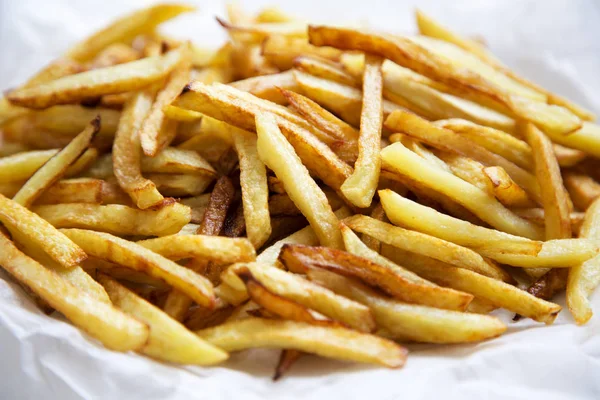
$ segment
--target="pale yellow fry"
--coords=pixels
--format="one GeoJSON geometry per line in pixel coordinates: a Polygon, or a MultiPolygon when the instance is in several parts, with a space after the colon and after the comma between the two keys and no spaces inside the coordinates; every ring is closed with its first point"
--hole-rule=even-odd
{"type": "Polygon", "coordinates": [[[143,156],[141,160],[141,168],[143,172],[156,173],[183,174],[199,175],[216,176],[216,171],[209,163],[196,152],[192,150],[179,149],[174,147],[166,147],[153,157],[143,156]]]}
{"type": "Polygon", "coordinates": [[[466,269],[454,267],[448,264],[421,255],[383,246],[383,255],[393,260],[402,260],[405,266],[420,275],[441,285],[469,293],[489,301],[497,306],[502,307],[519,314],[547,324],[552,324],[561,308],[559,305],[539,299],[525,291],[504,282],[484,276],[466,269]]]}
{"type": "Polygon", "coordinates": [[[67,282],[54,272],[44,267],[18,250],[12,242],[4,235],[0,233],[0,265],[16,279],[25,285],[68,319],[84,331],[100,341],[108,348],[120,351],[140,350],[144,346],[148,338],[149,331],[146,325],[124,314],[112,306],[94,298],[67,282]]]}
{"type": "Polygon", "coordinates": [[[567,197],[567,193],[564,187],[558,163],[550,140],[537,128],[532,124],[527,124],[524,130],[525,135],[532,150],[537,180],[538,180],[542,196],[542,203],[544,210],[545,220],[546,240],[570,238],[572,234],[570,220],[570,212],[567,197]]]}
{"type": "Polygon", "coordinates": [[[141,146],[138,131],[143,120],[151,108],[152,100],[152,94],[148,89],[137,93],[127,102],[121,116],[113,145],[112,161],[114,174],[120,187],[127,193],[139,208],[144,209],[160,204],[164,199],[153,182],[143,177],[141,173],[141,146]]]}
{"type": "Polygon", "coordinates": [[[442,261],[460,268],[464,268],[497,279],[506,281],[510,279],[509,275],[498,266],[485,260],[476,252],[467,248],[426,234],[397,227],[364,215],[356,215],[342,221],[353,230],[373,237],[382,242],[404,250],[413,252],[442,261]]]}
{"type": "Polygon", "coordinates": [[[262,75],[241,80],[230,83],[230,85],[240,90],[251,93],[256,96],[276,103],[285,105],[286,103],[285,97],[281,94],[280,89],[297,90],[297,85],[291,70],[289,70],[284,72],[267,75],[262,75]]]}
{"type": "Polygon", "coordinates": [[[262,161],[275,172],[276,176],[283,182],[286,191],[294,203],[308,220],[318,237],[321,244],[332,248],[344,248],[337,218],[333,212],[325,195],[312,178],[293,148],[281,133],[273,117],[268,114],[256,115],[257,142],[258,154],[262,161]]]}
{"type": "MultiPolygon", "coordinates": [[[[573,266],[569,272],[567,287],[567,305],[577,324],[581,325],[586,323],[592,316],[593,312],[588,298],[600,283],[600,255],[597,255],[583,263],[573,266]]],[[[596,240],[600,239],[600,200],[595,200],[586,212],[583,224],[580,229],[580,237],[582,237],[596,240]]]]}
{"type": "Polygon", "coordinates": [[[165,3],[156,5],[136,11],[115,20],[109,25],[80,42],[67,52],[68,57],[78,61],[89,61],[105,48],[112,44],[116,43],[131,42],[136,36],[146,33],[152,33],[158,25],[183,13],[194,11],[194,7],[182,4],[173,4],[165,3]]]}
{"type": "Polygon", "coordinates": [[[204,341],[159,309],[106,275],[102,275],[98,278],[107,291],[114,305],[126,313],[149,326],[150,332],[146,346],[140,351],[145,354],[161,360],[183,364],[210,365],[225,361],[228,357],[227,353],[204,341]]]}
{"type": "Polygon", "coordinates": [[[363,79],[363,93],[362,106],[358,144],[358,157],[352,174],[344,183],[340,189],[344,196],[357,207],[364,208],[369,207],[378,185],[381,162],[379,155],[383,118],[382,89],[383,85],[381,72],[382,58],[366,55],[363,79]]]}
{"type": "Polygon", "coordinates": [[[186,294],[199,304],[209,308],[214,306],[214,294],[212,284],[205,278],[188,269],[177,264],[137,244],[106,233],[92,231],[80,229],[62,229],[61,232],[78,244],[91,256],[97,257],[149,275],[155,278],[161,279],[186,294]]]}
{"type": "Polygon", "coordinates": [[[49,150],[42,150],[28,151],[19,153],[5,157],[0,158],[0,181],[4,182],[21,181],[29,178],[47,161],[59,152],[58,148],[49,150]]]}
{"type": "Polygon", "coordinates": [[[311,269],[307,273],[309,279],[339,294],[364,304],[369,307],[379,327],[384,328],[398,338],[431,343],[464,343],[484,340],[498,336],[506,330],[506,326],[497,318],[488,316],[442,309],[406,303],[380,295],[372,289],[358,282],[322,269],[311,269]]]}
{"type": "Polygon", "coordinates": [[[86,150],[94,137],[99,130],[101,122],[98,116],[75,138],[63,149],[49,160],[39,169],[34,174],[24,185],[14,197],[14,201],[26,207],[28,207],[49,187],[66,173],[68,167],[76,161],[86,150]]]}
{"type": "Polygon", "coordinates": [[[37,245],[53,259],[65,268],[72,268],[78,265],[87,258],[86,253],[78,246],[62,233],[55,228],[41,217],[15,202],[0,195],[0,220],[6,227],[9,231],[13,232],[17,231],[37,245]]]}
{"type": "Polygon", "coordinates": [[[307,323],[287,320],[277,320],[257,318],[248,318],[224,323],[219,326],[195,332],[202,338],[226,351],[236,351],[259,347],[294,349],[326,357],[351,361],[381,364],[393,368],[403,366],[407,351],[402,347],[385,339],[343,328],[311,325],[307,323]]]}
{"type": "Polygon", "coordinates": [[[432,189],[448,196],[471,211],[480,218],[496,228],[509,233],[535,239],[540,239],[543,235],[538,226],[517,216],[506,208],[493,197],[474,186],[451,174],[430,165],[414,153],[405,148],[402,144],[397,142],[387,147],[381,151],[381,155],[384,169],[389,169],[402,175],[407,176],[432,189]]]}
{"type": "Polygon", "coordinates": [[[202,194],[213,181],[216,177],[213,175],[199,175],[177,174],[148,174],[147,176],[157,187],[162,195],[175,197],[196,196],[202,194]]]}
{"type": "Polygon", "coordinates": [[[416,274],[396,264],[367,247],[349,227],[342,225],[342,232],[346,248],[349,253],[365,258],[389,269],[406,280],[406,290],[402,292],[398,291],[397,297],[403,301],[451,310],[464,311],[472,299],[472,296],[452,289],[440,287],[435,284],[420,277],[416,274]]]}
{"type": "Polygon", "coordinates": [[[121,235],[163,236],[177,233],[184,226],[191,221],[191,212],[190,207],[174,202],[164,206],[157,210],[141,210],[126,206],[117,204],[102,205],[75,203],[68,204],[44,205],[35,207],[34,211],[41,217],[57,228],[73,228],[90,229],[107,232],[112,234],[121,235]]]}
{"type": "Polygon", "coordinates": [[[272,231],[269,210],[268,200],[269,194],[267,177],[267,173],[265,165],[259,156],[257,145],[257,135],[246,131],[238,130],[232,135],[239,161],[240,173],[240,182],[242,193],[242,201],[247,238],[251,241],[255,248],[260,248],[268,239],[272,231]]]}
{"type": "Polygon", "coordinates": [[[86,99],[108,94],[126,92],[140,89],[163,78],[173,70],[182,58],[181,49],[174,49],[160,56],[149,57],[139,60],[104,68],[92,70],[68,76],[30,88],[18,89],[9,93],[7,97],[11,103],[30,108],[45,108],[53,105],[74,103],[86,99]]]}
{"type": "Polygon", "coordinates": [[[152,157],[156,156],[156,154],[170,143],[164,137],[165,130],[161,129],[165,120],[165,116],[163,108],[171,103],[181,92],[185,85],[189,82],[191,66],[189,45],[185,44],[181,47],[182,56],[179,65],[172,71],[163,88],[157,94],[151,109],[142,124],[138,133],[140,138],[142,149],[145,155],[152,157]]]}
{"type": "Polygon", "coordinates": [[[196,234],[192,235],[172,235],[159,238],[147,239],[136,243],[155,252],[165,257],[175,261],[188,258],[195,258],[227,264],[252,261],[256,258],[255,250],[247,238],[231,238],[215,236],[199,235],[196,234]]]}

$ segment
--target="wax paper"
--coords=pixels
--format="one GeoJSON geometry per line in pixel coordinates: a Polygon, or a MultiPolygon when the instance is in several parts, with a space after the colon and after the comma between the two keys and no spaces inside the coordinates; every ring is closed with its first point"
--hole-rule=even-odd
{"type": "MultiPolygon", "coordinates": [[[[235,354],[222,366],[208,368],[184,367],[162,363],[132,353],[124,354],[107,350],[59,317],[43,315],[4,272],[0,272],[0,399],[261,399],[472,399],[536,399],[555,400],[600,398],[600,319],[596,316],[585,326],[577,327],[565,309],[551,327],[525,319],[514,323],[506,311],[497,314],[509,324],[508,332],[500,338],[478,344],[445,346],[413,345],[407,364],[403,369],[393,370],[328,360],[311,356],[303,357],[280,382],[270,380],[279,352],[272,350],[254,350],[235,354]]],[[[275,0],[241,2],[251,12],[273,1],[286,11],[319,22],[355,22],[390,31],[407,32],[414,29],[413,11],[417,6],[464,34],[481,36],[503,61],[527,77],[600,113],[600,3],[593,1],[529,0],[379,1],[275,0]]],[[[150,4],[140,0],[0,0],[0,91],[14,87],[78,40],[121,14],[150,4]]],[[[200,45],[217,46],[226,38],[213,16],[224,14],[223,1],[189,1],[199,6],[199,11],[165,24],[165,30],[177,37],[190,38],[200,45]]],[[[592,297],[593,307],[600,313],[600,294],[592,297]]]]}

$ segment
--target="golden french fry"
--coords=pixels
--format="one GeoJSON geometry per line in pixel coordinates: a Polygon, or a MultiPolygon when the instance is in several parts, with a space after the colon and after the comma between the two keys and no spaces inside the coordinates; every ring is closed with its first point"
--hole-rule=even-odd
{"type": "Polygon", "coordinates": [[[38,169],[13,198],[14,201],[26,207],[30,206],[43,192],[66,173],[68,167],[72,164],[83,154],[90,144],[100,127],[101,122],[98,116],[75,138],[63,149],[49,160],[39,169],[38,169]]]}
{"type": "Polygon", "coordinates": [[[496,166],[494,167],[485,167],[482,171],[489,180],[493,187],[493,194],[502,204],[508,207],[512,207],[523,208],[532,207],[536,205],[522,188],[515,182],[511,178],[505,170],[501,167],[496,166]]]}
{"type": "Polygon", "coordinates": [[[559,166],[557,161],[550,141],[541,131],[531,124],[527,124],[524,130],[525,135],[532,150],[537,180],[538,180],[542,196],[542,203],[545,213],[545,222],[546,240],[555,239],[571,238],[571,227],[569,215],[569,208],[567,200],[567,194],[563,184],[559,166]]]}
{"type": "Polygon", "coordinates": [[[385,246],[382,250],[383,255],[393,260],[402,260],[405,266],[421,276],[438,284],[469,293],[489,301],[494,304],[546,324],[551,324],[561,310],[560,306],[537,298],[523,290],[501,281],[487,277],[466,269],[454,267],[434,259],[417,254],[408,252],[395,248],[391,249],[385,246]]]}
{"type": "Polygon", "coordinates": [[[166,131],[161,129],[165,121],[164,107],[172,102],[181,92],[184,87],[190,80],[190,72],[191,66],[189,45],[183,44],[180,50],[182,54],[179,63],[170,74],[163,88],[157,93],[156,98],[151,108],[140,127],[137,134],[139,135],[142,149],[144,154],[150,157],[154,157],[169,144],[170,140],[164,137],[166,131]]]}
{"type": "Polygon", "coordinates": [[[297,65],[298,58],[306,58],[332,60],[339,60],[342,53],[337,49],[326,47],[319,47],[309,44],[306,38],[297,38],[281,35],[271,35],[263,41],[261,47],[261,54],[271,63],[281,70],[288,70],[297,65]]]}
{"type": "Polygon", "coordinates": [[[505,169],[512,178],[532,196],[536,201],[540,201],[540,188],[534,176],[527,171],[498,155],[493,153],[448,129],[440,128],[413,114],[400,110],[393,113],[385,120],[385,128],[395,131],[399,131],[408,134],[416,139],[424,142],[441,150],[458,152],[461,154],[474,159],[488,166],[500,166],[505,169]]]}
{"type": "MultiPolygon", "coordinates": [[[[479,162],[468,157],[463,156],[459,154],[450,152],[436,151],[435,154],[450,170],[453,174],[475,186],[488,194],[495,196],[493,182],[485,175],[484,170],[486,167],[479,162]]],[[[422,155],[420,152],[407,146],[410,149],[417,154],[422,155]]]]}
{"type": "Polygon", "coordinates": [[[182,56],[181,49],[175,49],[161,56],[156,56],[108,67],[75,74],[30,88],[18,89],[9,93],[7,97],[11,103],[30,108],[45,108],[53,105],[73,103],[92,97],[141,89],[146,86],[163,78],[178,64],[182,56]]]}
{"type": "Polygon", "coordinates": [[[437,168],[431,166],[414,153],[405,148],[401,143],[397,142],[387,147],[381,151],[381,155],[384,169],[389,169],[395,172],[409,177],[422,184],[448,196],[474,213],[480,218],[496,228],[513,234],[535,239],[542,238],[542,233],[538,226],[530,222],[523,220],[507,209],[493,197],[457,177],[437,168]]]}
{"type": "Polygon", "coordinates": [[[95,299],[66,281],[56,273],[44,267],[18,250],[14,244],[4,234],[0,234],[0,265],[8,272],[75,324],[109,348],[121,351],[137,350],[143,348],[148,338],[149,331],[146,325],[122,313],[111,305],[95,299]]]}
{"type": "Polygon", "coordinates": [[[269,210],[267,173],[265,165],[259,156],[257,145],[257,137],[252,133],[241,130],[232,135],[240,166],[240,182],[242,194],[243,213],[245,222],[247,236],[252,243],[256,248],[260,248],[268,239],[272,231],[269,210]]]}
{"type": "Polygon", "coordinates": [[[292,200],[307,218],[311,224],[321,243],[336,248],[343,248],[342,240],[338,225],[338,221],[329,204],[325,195],[310,176],[308,171],[292,147],[281,133],[274,118],[268,115],[257,115],[256,124],[258,138],[257,143],[258,153],[263,162],[270,168],[275,171],[276,175],[284,182],[285,189],[292,200]]]}
{"type": "Polygon", "coordinates": [[[102,275],[98,278],[107,291],[113,303],[124,312],[141,321],[149,326],[150,332],[147,343],[141,351],[145,354],[161,360],[183,364],[210,365],[224,361],[229,356],[225,352],[199,338],[159,309],[106,275],[102,275]]]}
{"type": "MultiPolygon", "coordinates": [[[[343,69],[343,65],[317,57],[305,56],[301,56],[294,59],[294,67],[299,70],[308,74],[345,85],[356,87],[358,87],[357,78],[353,75],[343,69]]],[[[316,49],[323,49],[326,47],[316,47],[312,46],[316,49]]],[[[364,69],[364,64],[361,68],[364,69]]]]}
{"type": "Polygon", "coordinates": [[[399,338],[422,342],[439,343],[458,343],[479,341],[498,336],[506,330],[506,326],[499,320],[494,317],[434,308],[425,306],[405,303],[383,296],[362,284],[324,270],[316,269],[311,269],[307,273],[309,279],[344,296],[367,305],[370,309],[378,325],[399,338]]]}
{"type": "MultiPolygon", "coordinates": [[[[569,272],[567,284],[567,305],[577,324],[585,324],[592,316],[592,310],[588,298],[594,290],[600,283],[600,256],[597,255],[583,263],[573,266],[569,272]]],[[[597,240],[600,236],[600,231],[598,228],[600,213],[600,201],[594,201],[587,211],[580,232],[580,237],[597,240]]]]}
{"type": "Polygon", "coordinates": [[[379,155],[383,118],[382,79],[381,70],[382,58],[366,56],[363,80],[363,95],[361,117],[360,134],[358,140],[358,155],[352,175],[344,183],[340,189],[344,196],[353,204],[358,207],[365,208],[370,205],[378,185],[381,162],[379,155]]]}
{"type": "Polygon", "coordinates": [[[374,237],[382,242],[398,248],[420,254],[442,261],[460,268],[465,268],[489,277],[506,281],[511,281],[510,276],[497,265],[488,261],[472,250],[416,231],[412,231],[391,225],[363,215],[357,215],[346,219],[342,221],[353,230],[374,237]]]}
{"type": "Polygon", "coordinates": [[[97,179],[87,178],[63,179],[55,183],[46,190],[35,202],[39,204],[81,203],[100,204],[105,200],[104,191],[106,182],[97,179]]]}
{"type": "Polygon", "coordinates": [[[237,351],[250,348],[264,347],[294,349],[327,357],[352,361],[381,364],[388,367],[401,367],[404,363],[407,351],[402,347],[385,339],[343,328],[317,326],[302,322],[256,318],[248,318],[229,322],[219,326],[195,332],[203,339],[227,351],[237,351]]]}
{"type": "Polygon", "coordinates": [[[592,177],[582,174],[577,173],[572,171],[568,171],[563,174],[564,185],[573,203],[579,210],[586,211],[596,198],[600,196],[600,184],[595,181],[592,177]]]}
{"type": "Polygon", "coordinates": [[[581,127],[581,120],[564,107],[545,104],[546,97],[497,72],[475,57],[455,46],[423,37],[404,37],[373,33],[367,33],[354,29],[309,25],[309,41],[316,46],[328,45],[343,50],[356,50],[368,52],[386,58],[444,84],[451,92],[465,94],[502,106],[520,118],[536,123],[545,130],[561,134],[571,133],[581,127]]]}
{"type": "Polygon", "coordinates": [[[35,212],[41,217],[57,228],[70,228],[91,229],[119,235],[129,235],[162,236],[175,234],[190,221],[190,208],[173,201],[171,204],[167,204],[157,210],[141,210],[117,204],[103,205],[75,203],[48,205],[41,205],[34,208],[35,212]]]}
{"type": "Polygon", "coordinates": [[[198,175],[215,176],[216,172],[210,164],[196,152],[192,150],[188,150],[171,147],[167,147],[162,150],[153,157],[142,156],[141,161],[141,167],[142,171],[150,173],[185,174],[198,175]]]}
{"type": "Polygon", "coordinates": [[[149,250],[144,247],[106,233],[96,232],[80,229],[64,229],[60,231],[83,248],[87,254],[130,268],[137,271],[142,271],[153,277],[163,280],[190,297],[199,304],[208,307],[214,306],[214,293],[211,283],[203,277],[149,250]]]}
{"type": "Polygon", "coordinates": [[[78,246],[67,237],[38,215],[32,212],[15,202],[0,195],[0,220],[10,232],[19,232],[29,240],[38,246],[54,260],[65,268],[72,268],[78,265],[87,258],[86,253],[78,246]]]}
{"type": "Polygon", "coordinates": [[[229,32],[235,34],[244,34],[244,41],[252,43],[260,42],[272,35],[282,35],[288,37],[306,38],[306,31],[307,25],[305,22],[297,21],[291,21],[279,23],[253,23],[249,24],[245,23],[230,23],[218,17],[216,17],[219,24],[229,32]]]}
{"type": "MultiPolygon", "coordinates": [[[[214,180],[214,175],[200,175],[178,174],[148,174],[147,178],[155,184],[158,190],[162,195],[175,197],[196,196],[202,194],[214,180]]],[[[169,200],[165,200],[167,203],[169,200]]]]}
{"type": "Polygon", "coordinates": [[[554,143],[553,144],[554,152],[560,167],[570,167],[574,166],[585,159],[587,155],[584,151],[573,149],[554,143]]]}
{"type": "Polygon", "coordinates": [[[247,238],[229,238],[214,236],[191,234],[193,235],[173,235],[139,241],[138,244],[155,252],[165,257],[175,261],[189,258],[198,258],[228,264],[239,262],[246,262],[253,261],[256,257],[254,248],[247,238]]]}

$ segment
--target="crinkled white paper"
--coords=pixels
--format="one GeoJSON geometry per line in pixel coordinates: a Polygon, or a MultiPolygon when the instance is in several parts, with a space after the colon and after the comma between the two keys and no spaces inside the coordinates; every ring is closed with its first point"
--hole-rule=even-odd
{"type": "MultiPolygon", "coordinates": [[[[273,383],[270,379],[278,352],[267,350],[256,350],[236,354],[224,366],[209,368],[181,367],[164,364],[133,354],[122,354],[107,350],[64,321],[42,315],[19,288],[0,271],[0,399],[258,399],[411,399],[536,399],[555,400],[600,398],[600,319],[596,315],[585,327],[576,327],[567,311],[563,311],[553,326],[547,326],[527,320],[509,324],[509,332],[498,339],[473,345],[436,346],[413,346],[406,366],[398,371],[308,357],[302,358],[280,382],[273,383]]],[[[365,22],[378,29],[403,32],[414,29],[412,11],[416,5],[462,33],[481,35],[500,58],[529,78],[600,113],[600,3],[590,0],[527,0],[384,1],[380,0],[272,0],[286,10],[303,17],[321,22],[365,22]]],[[[0,91],[16,86],[78,39],[102,26],[117,15],[145,6],[149,2],[138,0],[0,0],[0,91]]],[[[165,29],[177,36],[191,38],[199,44],[217,46],[225,37],[212,16],[223,14],[223,2],[217,0],[187,1],[198,4],[200,11],[167,24],[165,29]]],[[[242,3],[251,11],[271,2],[254,0],[242,3]]],[[[600,315],[600,294],[593,297],[594,308],[600,315]]],[[[508,322],[510,314],[500,314],[508,322]]]]}

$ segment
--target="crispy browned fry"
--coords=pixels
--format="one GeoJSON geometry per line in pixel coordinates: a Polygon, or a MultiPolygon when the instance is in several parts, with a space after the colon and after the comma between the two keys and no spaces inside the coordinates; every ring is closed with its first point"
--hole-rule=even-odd
{"type": "Polygon", "coordinates": [[[279,129],[275,120],[271,115],[258,115],[256,119],[258,153],[263,162],[276,173],[276,174],[284,183],[285,190],[293,201],[310,223],[322,244],[337,248],[343,248],[342,240],[338,225],[338,220],[331,208],[325,195],[312,178],[292,146],[287,142],[279,129]]]}
{"type": "Polygon", "coordinates": [[[28,180],[14,197],[14,201],[26,207],[30,206],[46,189],[63,176],[66,172],[68,167],[72,164],[83,154],[98,131],[100,126],[100,118],[93,119],[86,128],[63,149],[49,160],[39,169],[34,173],[32,177],[28,180]]]}
{"type": "Polygon", "coordinates": [[[381,155],[384,169],[389,169],[396,173],[407,176],[423,185],[448,196],[471,211],[483,220],[498,229],[512,234],[535,239],[541,238],[543,234],[537,225],[520,218],[506,208],[493,197],[474,186],[451,174],[429,164],[414,153],[404,147],[399,141],[381,150],[381,155]]]}
{"type": "Polygon", "coordinates": [[[270,62],[278,68],[282,70],[288,70],[297,65],[296,62],[298,58],[314,58],[338,61],[342,53],[337,49],[326,47],[319,47],[309,44],[305,38],[294,38],[282,35],[271,35],[263,41],[261,51],[262,55],[270,62]]]}
{"type": "Polygon", "coordinates": [[[203,329],[222,324],[231,316],[235,309],[231,306],[222,302],[217,301],[217,306],[212,310],[202,307],[198,307],[188,313],[184,321],[186,327],[191,330],[203,329]],[[218,304],[222,303],[222,305],[218,304]]]}
{"type": "Polygon", "coordinates": [[[62,78],[30,88],[20,89],[9,93],[7,97],[11,103],[32,108],[45,108],[53,105],[74,103],[85,99],[113,93],[117,93],[141,89],[146,86],[163,78],[178,64],[182,56],[181,49],[176,49],[160,56],[156,56],[113,66],[79,73],[62,78]]]}
{"type": "Polygon", "coordinates": [[[505,74],[519,83],[547,96],[548,103],[562,106],[568,109],[580,118],[587,120],[594,120],[595,116],[591,112],[576,104],[570,101],[550,92],[531,82],[519,76],[500,63],[484,46],[474,40],[470,40],[461,36],[438,23],[430,17],[417,10],[416,15],[420,33],[424,35],[449,42],[473,54],[499,71],[505,74]]]}
{"type": "MultiPolygon", "coordinates": [[[[442,51],[438,51],[440,46],[427,46],[428,41],[412,38],[373,33],[367,33],[351,29],[309,25],[309,39],[312,44],[320,46],[327,45],[344,50],[358,50],[372,53],[391,60],[400,65],[411,69],[447,86],[451,92],[469,95],[501,106],[520,118],[536,123],[547,131],[552,131],[558,134],[567,134],[581,128],[581,120],[565,108],[546,104],[527,97],[531,90],[526,93],[522,90],[516,90],[515,82],[506,77],[500,82],[497,76],[483,76],[481,69],[466,68],[462,65],[457,65],[456,57],[451,59],[442,51]]],[[[460,49],[450,48],[454,56],[460,49]]],[[[446,50],[447,45],[441,50],[446,50]]]]}
{"type": "Polygon", "coordinates": [[[203,306],[210,307],[214,306],[214,295],[212,286],[208,280],[186,268],[179,265],[135,243],[124,240],[106,233],[96,232],[80,229],[64,229],[60,231],[76,243],[80,245],[88,254],[138,271],[142,271],[153,277],[162,279],[184,293],[203,306]]]}
{"type": "Polygon", "coordinates": [[[215,236],[199,235],[196,234],[192,235],[174,235],[140,241],[136,243],[174,261],[190,258],[198,258],[221,263],[229,264],[237,262],[244,262],[253,261],[256,257],[254,249],[251,243],[246,238],[227,238],[215,236]]]}
{"type": "Polygon", "coordinates": [[[357,281],[317,268],[307,271],[308,278],[336,292],[369,306],[379,326],[389,331],[393,338],[408,339],[422,342],[443,343],[455,343],[479,341],[500,335],[506,330],[506,326],[495,317],[472,314],[404,303],[381,295],[357,281]]]}
{"type": "Polygon", "coordinates": [[[139,35],[152,32],[158,25],[183,13],[196,10],[195,8],[187,5],[179,4],[167,4],[165,3],[146,8],[124,16],[80,42],[67,53],[68,57],[78,61],[87,61],[93,58],[104,49],[114,43],[126,43],[130,42],[139,35]]]}
{"type": "Polygon", "coordinates": [[[279,380],[285,374],[289,371],[291,367],[304,353],[300,351],[291,349],[282,350],[272,379],[275,381],[279,380]]]}
{"type": "Polygon", "coordinates": [[[511,178],[503,168],[498,166],[486,167],[482,170],[492,184],[494,196],[503,204],[508,207],[524,208],[533,207],[536,205],[522,188],[515,182],[511,178]]]}
{"type": "Polygon", "coordinates": [[[173,202],[166,204],[158,210],[140,210],[126,206],[114,204],[108,205],[84,204],[78,203],[47,205],[41,205],[34,208],[36,213],[57,228],[73,228],[90,229],[107,232],[118,235],[130,235],[161,236],[175,234],[190,221],[190,209],[186,206],[173,202]]]}
{"type": "Polygon", "coordinates": [[[87,258],[86,253],[61,232],[55,229],[52,225],[36,214],[15,202],[0,195],[0,220],[9,231],[14,232],[19,232],[26,237],[33,243],[37,245],[53,259],[65,268],[72,268],[78,265],[87,258]]]}
{"type": "Polygon", "coordinates": [[[227,237],[233,238],[237,237],[244,236],[246,232],[246,225],[245,221],[244,216],[243,204],[240,202],[227,216],[220,234],[227,237]]]}
{"type": "Polygon", "coordinates": [[[526,142],[500,130],[486,126],[480,125],[461,119],[448,119],[434,122],[434,125],[451,130],[465,137],[490,151],[499,155],[526,170],[531,170],[533,166],[533,159],[531,153],[531,149],[526,142]]]}
{"type": "Polygon", "coordinates": [[[153,93],[147,90],[136,93],[126,104],[121,117],[113,145],[112,159],[114,174],[120,187],[127,193],[139,208],[146,209],[160,204],[165,200],[152,181],[143,177],[141,173],[141,146],[138,132],[143,120],[151,108],[153,93]]]}
{"type": "Polygon", "coordinates": [[[594,200],[600,196],[600,184],[595,181],[592,177],[573,171],[567,171],[563,173],[564,185],[576,208],[584,212],[594,201],[594,200]]]}
{"type": "Polygon", "coordinates": [[[536,201],[540,201],[540,188],[534,176],[511,162],[500,156],[495,154],[448,129],[438,127],[415,115],[404,111],[395,111],[385,120],[385,127],[393,131],[400,131],[439,149],[449,151],[454,151],[476,160],[488,166],[500,166],[506,170],[513,180],[526,190],[529,195],[536,201]]]}
{"type": "Polygon", "coordinates": [[[257,138],[255,134],[241,130],[233,134],[234,145],[239,159],[240,171],[240,183],[242,195],[243,213],[243,217],[245,221],[245,228],[248,238],[256,248],[260,248],[270,236],[272,230],[270,220],[269,209],[267,173],[265,165],[259,156],[257,146],[257,138]]]}
{"type": "Polygon", "coordinates": [[[137,350],[143,348],[148,337],[148,327],[142,323],[121,313],[111,305],[95,299],[64,280],[55,272],[44,267],[21,252],[4,234],[0,234],[0,265],[16,279],[22,283],[83,330],[100,341],[108,348],[122,351],[137,350]]]}
{"type": "Polygon", "coordinates": [[[402,260],[405,266],[421,276],[442,285],[466,292],[487,300],[498,306],[550,325],[561,310],[560,306],[537,298],[523,290],[501,281],[487,277],[466,269],[454,267],[440,261],[414,253],[410,253],[399,249],[383,246],[382,251],[383,255],[393,260],[402,260]]]}
{"type": "MultiPolygon", "coordinates": [[[[359,126],[362,106],[362,93],[360,89],[311,75],[298,70],[294,70],[294,76],[303,93],[308,97],[322,106],[338,115],[343,120],[353,126],[359,126]]],[[[387,100],[383,100],[383,112],[385,116],[398,109],[403,109],[400,106],[387,100]]]]}
{"type": "Polygon", "coordinates": [[[292,216],[301,215],[301,213],[294,203],[287,194],[276,194],[271,196],[270,196],[268,204],[269,208],[269,214],[275,216],[279,216],[283,215],[292,216]]]}
{"type": "Polygon", "coordinates": [[[542,196],[542,203],[545,213],[545,220],[546,240],[567,238],[571,238],[571,229],[566,191],[563,185],[560,169],[553,150],[551,142],[543,133],[532,124],[528,124],[523,131],[532,150],[537,180],[538,180],[542,196]]]}
{"type": "Polygon", "coordinates": [[[510,277],[507,273],[494,263],[486,260],[473,250],[415,231],[408,230],[362,215],[356,215],[345,219],[344,223],[354,230],[374,237],[382,242],[404,250],[421,254],[442,261],[460,268],[465,268],[487,276],[505,281],[511,281],[510,277]]]}
{"type": "Polygon", "coordinates": [[[151,157],[155,156],[169,144],[170,140],[164,137],[167,131],[161,129],[166,122],[163,108],[170,103],[180,94],[182,89],[188,82],[190,78],[190,72],[191,66],[189,46],[185,43],[181,49],[182,55],[178,65],[170,74],[163,88],[157,93],[156,98],[151,108],[140,127],[138,133],[144,154],[151,157]]]}
{"type": "Polygon", "coordinates": [[[296,90],[296,82],[291,71],[287,71],[276,74],[263,75],[233,82],[229,84],[237,89],[251,93],[256,96],[279,104],[286,104],[287,102],[279,90],[280,89],[296,90]]]}
{"type": "Polygon", "coordinates": [[[217,346],[227,351],[237,351],[249,348],[264,347],[294,349],[327,357],[345,360],[381,364],[388,367],[401,367],[404,363],[407,351],[402,347],[388,340],[374,336],[339,327],[328,327],[311,325],[303,322],[257,318],[248,318],[229,322],[219,326],[202,330],[196,332],[200,337],[217,346]]]}
{"type": "Polygon", "coordinates": [[[360,133],[358,140],[358,155],[352,175],[348,178],[340,188],[345,198],[357,207],[366,208],[370,205],[378,185],[381,162],[379,155],[383,118],[382,79],[381,70],[382,58],[366,56],[363,80],[363,95],[361,116],[360,133]]]}
{"type": "Polygon", "coordinates": [[[412,303],[421,304],[437,308],[464,311],[472,299],[472,296],[452,289],[439,287],[433,283],[428,281],[392,262],[374,251],[367,248],[366,246],[351,229],[343,224],[342,231],[345,245],[348,252],[357,256],[362,257],[391,270],[393,272],[400,277],[405,279],[406,291],[397,295],[401,300],[412,303]]]}
{"type": "Polygon", "coordinates": [[[197,234],[217,236],[220,232],[223,226],[227,212],[235,194],[235,189],[231,181],[228,177],[221,177],[217,182],[212,192],[202,221],[198,229],[197,234]]]}
{"type": "Polygon", "coordinates": [[[297,115],[292,113],[284,107],[257,98],[249,94],[224,85],[217,85],[209,86],[192,82],[189,91],[183,94],[176,100],[175,105],[196,110],[220,119],[250,131],[255,130],[255,117],[266,112],[273,112],[278,125],[282,132],[290,142],[307,168],[318,176],[328,185],[335,189],[339,188],[344,181],[351,172],[351,167],[338,158],[327,146],[312,135],[316,128],[297,115]]]}

